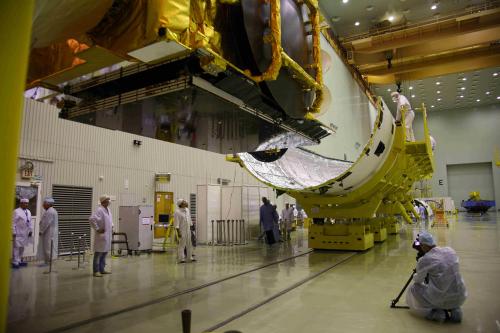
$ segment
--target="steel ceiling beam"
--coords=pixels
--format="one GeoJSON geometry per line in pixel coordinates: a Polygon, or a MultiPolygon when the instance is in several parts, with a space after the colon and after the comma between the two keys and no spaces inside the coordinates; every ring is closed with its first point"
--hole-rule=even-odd
{"type": "Polygon", "coordinates": [[[471,71],[486,68],[500,66],[500,51],[498,47],[478,52],[460,55],[452,54],[446,57],[428,61],[423,61],[394,67],[390,69],[379,69],[368,71],[363,74],[369,83],[378,84],[391,84],[400,81],[418,80],[424,78],[450,74],[460,72],[471,71]]]}

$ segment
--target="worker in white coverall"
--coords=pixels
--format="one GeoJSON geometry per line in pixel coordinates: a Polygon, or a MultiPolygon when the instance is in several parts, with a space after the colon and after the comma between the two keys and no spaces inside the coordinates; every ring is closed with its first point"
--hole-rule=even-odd
{"type": "Polygon", "coordinates": [[[406,300],[408,305],[413,312],[430,320],[441,322],[447,320],[457,323],[461,322],[462,316],[461,306],[465,301],[467,294],[464,282],[459,272],[459,260],[454,250],[449,247],[437,247],[432,235],[426,232],[419,233],[418,240],[425,255],[418,259],[413,283],[406,295],[406,300]]]}
{"type": "Polygon", "coordinates": [[[292,222],[294,219],[294,209],[289,203],[285,203],[285,207],[282,211],[283,231],[283,239],[287,240],[291,239],[290,235],[292,228],[292,222]]]}
{"type": "Polygon", "coordinates": [[[397,110],[396,121],[401,121],[401,113],[404,106],[406,110],[404,117],[404,124],[406,132],[406,141],[415,141],[414,133],[413,130],[412,125],[415,115],[407,98],[403,95],[397,92],[393,92],[391,95],[393,102],[397,104],[397,110]]]}
{"type": "Polygon", "coordinates": [[[24,267],[28,265],[23,260],[24,248],[29,245],[33,243],[33,225],[30,211],[28,208],[29,200],[25,198],[20,199],[20,204],[19,208],[15,209],[13,215],[12,223],[13,245],[13,258],[12,267],[16,269],[20,267],[24,267]]]}
{"type": "Polygon", "coordinates": [[[106,263],[105,259],[107,254],[111,249],[111,245],[113,228],[113,221],[111,212],[109,208],[110,202],[110,197],[107,195],[102,195],[99,200],[100,204],[89,220],[91,227],[95,230],[94,237],[94,246],[93,269],[94,277],[102,277],[103,274],[111,274],[111,272],[105,270],[106,263]]]}
{"type": "Polygon", "coordinates": [[[39,260],[43,260],[44,264],[48,264],[51,259],[57,257],[58,243],[58,215],[57,211],[53,207],[54,203],[55,203],[53,198],[46,198],[43,203],[44,211],[40,220],[39,231],[39,235],[38,252],[37,256],[39,260]],[[52,258],[51,257],[51,245],[52,247],[52,258]]]}
{"type": "Polygon", "coordinates": [[[434,140],[433,136],[430,135],[430,139],[431,147],[432,151],[434,151],[436,147],[437,143],[435,139],[434,140]]]}
{"type": "Polygon", "coordinates": [[[178,252],[178,263],[186,263],[186,256],[192,261],[196,261],[192,255],[191,228],[193,224],[187,207],[187,201],[180,199],[176,202],[178,207],[174,213],[174,226],[176,230],[179,237],[178,252]],[[184,251],[186,248],[186,254],[184,251]]]}

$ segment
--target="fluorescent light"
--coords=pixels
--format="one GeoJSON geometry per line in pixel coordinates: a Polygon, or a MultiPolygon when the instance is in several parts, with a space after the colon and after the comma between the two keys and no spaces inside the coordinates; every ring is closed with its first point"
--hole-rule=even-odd
{"type": "Polygon", "coordinates": [[[437,94],[440,94],[440,91],[438,89],[437,94]]]}
{"type": "Polygon", "coordinates": [[[480,102],[480,99],[477,99],[476,102],[480,102]]]}
{"type": "Polygon", "coordinates": [[[432,105],[431,104],[431,108],[434,108],[436,106],[432,105]]]}
{"type": "Polygon", "coordinates": [[[410,85],[409,90],[413,90],[413,86],[411,86],[410,85]]]}
{"type": "Polygon", "coordinates": [[[464,98],[464,95],[461,95],[458,97],[463,98],[464,98]]]}
{"type": "Polygon", "coordinates": [[[441,101],[441,98],[438,98],[437,101],[441,101]]]}
{"type": "Polygon", "coordinates": [[[388,17],[388,19],[390,22],[394,21],[394,15],[393,17],[392,15],[388,17]]]}
{"type": "Polygon", "coordinates": [[[490,95],[490,92],[488,91],[487,90],[486,95],[490,95]]]}
{"type": "Polygon", "coordinates": [[[463,90],[467,89],[464,87],[459,88],[462,90],[463,90]]]}
{"type": "Polygon", "coordinates": [[[387,92],[391,92],[391,89],[389,88],[388,87],[387,92]]]}
{"type": "Polygon", "coordinates": [[[437,5],[435,4],[431,6],[431,10],[433,10],[437,9],[437,5]]]}
{"type": "Polygon", "coordinates": [[[441,84],[438,80],[438,82],[436,82],[436,85],[440,85],[441,84]]]}
{"type": "Polygon", "coordinates": [[[493,76],[496,76],[494,77],[498,76],[498,74],[496,71],[494,74],[493,72],[493,76]]]}
{"type": "Polygon", "coordinates": [[[343,0],[341,1],[345,4],[348,3],[349,0],[343,0]]]}
{"type": "Polygon", "coordinates": [[[467,80],[464,76],[464,78],[462,78],[462,81],[466,81],[467,80]]]}
{"type": "Polygon", "coordinates": [[[355,23],[355,26],[359,26],[360,24],[359,20],[358,22],[357,20],[355,23]]]}
{"type": "Polygon", "coordinates": [[[411,95],[412,98],[415,98],[415,95],[411,95]]]}
{"type": "Polygon", "coordinates": [[[497,96],[496,99],[499,100],[500,100],[500,96],[497,96]]]}

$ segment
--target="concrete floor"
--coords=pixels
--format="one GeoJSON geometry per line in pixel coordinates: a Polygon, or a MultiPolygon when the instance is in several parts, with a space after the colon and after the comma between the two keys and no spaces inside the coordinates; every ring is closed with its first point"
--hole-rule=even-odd
{"type": "Polygon", "coordinates": [[[92,278],[89,266],[81,270],[75,270],[76,262],[59,260],[56,267],[57,273],[43,274],[46,268],[30,267],[12,272],[8,332],[46,332],[80,322],[71,332],[181,332],[180,310],[188,308],[193,311],[192,332],[201,332],[258,304],[268,302],[217,330],[223,332],[232,329],[247,332],[417,332],[432,330],[436,332],[500,332],[500,215],[492,213],[483,217],[459,216],[458,220],[451,219],[450,228],[438,227],[431,228],[440,245],[451,245],[460,256],[462,273],[470,295],[463,307],[464,319],[461,325],[437,324],[414,317],[405,309],[389,309],[390,300],[395,297],[406,281],[415,265],[415,252],[411,247],[412,239],[423,225],[409,226],[397,236],[390,236],[387,241],[364,253],[338,252],[308,252],[305,235],[298,231],[291,245],[282,244],[269,249],[262,244],[252,243],[246,246],[197,248],[198,263],[178,265],[172,253],[110,259],[113,274],[102,278],[92,278]],[[291,256],[297,257],[182,295],[165,299],[169,295],[254,268],[291,256]],[[330,270],[286,293],[270,300],[274,296],[298,282],[335,265],[330,270]],[[124,312],[108,318],[83,324],[87,320],[118,311],[124,312]],[[139,304],[137,310],[129,308],[139,304]]]}

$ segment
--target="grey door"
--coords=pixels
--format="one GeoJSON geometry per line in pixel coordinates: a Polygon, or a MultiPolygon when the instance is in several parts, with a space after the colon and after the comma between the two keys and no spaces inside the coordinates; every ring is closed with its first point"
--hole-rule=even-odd
{"type": "Polygon", "coordinates": [[[492,168],[491,162],[487,163],[479,163],[465,164],[447,165],[448,189],[449,196],[451,196],[455,202],[455,207],[462,211],[461,204],[462,200],[467,200],[471,191],[479,191],[482,199],[487,200],[494,200],[494,190],[492,168]]]}

